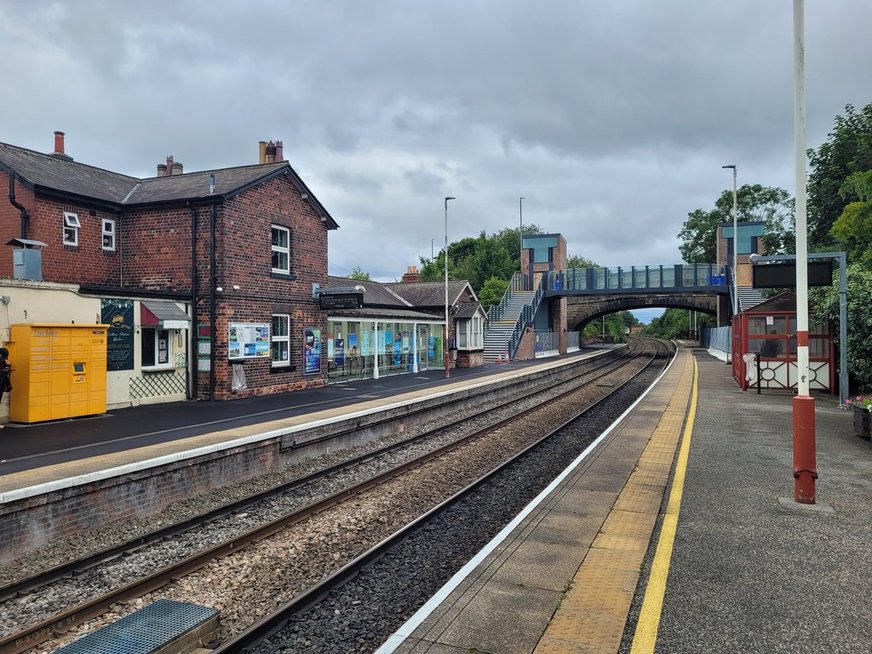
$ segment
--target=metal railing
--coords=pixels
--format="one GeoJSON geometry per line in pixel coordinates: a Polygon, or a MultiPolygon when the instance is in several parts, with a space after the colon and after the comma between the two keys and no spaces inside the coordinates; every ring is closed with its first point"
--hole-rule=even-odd
{"type": "Polygon", "coordinates": [[[532,301],[524,306],[508,342],[507,347],[510,359],[514,358],[517,352],[524,330],[532,324],[541,302],[545,295],[545,286],[546,276],[543,275],[532,301]]]}
{"type": "Polygon", "coordinates": [[[675,264],[673,265],[618,267],[612,268],[583,268],[549,272],[546,276],[546,291],[586,292],[644,290],[709,288],[727,286],[725,266],[714,264],[675,264]]]}

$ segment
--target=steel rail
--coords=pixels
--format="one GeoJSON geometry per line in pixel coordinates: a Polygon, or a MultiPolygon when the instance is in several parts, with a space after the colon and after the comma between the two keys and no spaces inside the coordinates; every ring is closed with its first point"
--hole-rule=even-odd
{"type": "MultiPolygon", "coordinates": [[[[352,498],[492,431],[520,419],[541,408],[540,404],[505,418],[369,479],[310,504],[277,519],[232,538],[95,598],[72,607],[56,615],[0,639],[0,654],[19,654],[59,633],[104,613],[112,604],[129,600],[158,589],[173,580],[199,569],[213,559],[232,554],[304,520],[352,498]]],[[[590,384],[619,370],[635,359],[628,354],[606,363],[595,370],[608,369],[585,382],[590,384]]],[[[571,388],[548,399],[553,401],[573,392],[578,388],[571,388]]]]}
{"type": "MultiPolygon", "coordinates": [[[[604,402],[633,381],[634,376],[622,383],[566,421],[442,502],[397,531],[338,570],[324,578],[248,628],[212,650],[212,654],[248,654],[261,643],[283,629],[293,617],[316,604],[333,590],[340,587],[355,576],[367,565],[382,558],[387,551],[421,529],[430,521],[473,492],[496,475],[529,453],[604,402]]],[[[646,369],[657,360],[659,352],[655,352],[642,370],[646,369]]],[[[667,347],[667,356],[671,351],[667,347]]]]}
{"type": "MultiPolygon", "coordinates": [[[[217,507],[207,512],[129,539],[124,542],[50,568],[0,587],[0,602],[17,597],[64,578],[73,577],[97,566],[151,545],[198,528],[206,524],[246,509],[276,495],[291,491],[423,440],[430,438],[449,427],[440,427],[387,446],[353,457],[300,478],[277,485],[254,494],[217,507]]],[[[597,364],[581,372],[586,376],[634,354],[632,350],[620,349],[615,357],[608,356],[587,361],[597,364]]],[[[488,408],[481,415],[496,412],[542,392],[543,388],[539,387],[531,390],[527,393],[488,408]]],[[[578,378],[572,378],[544,387],[551,388],[576,382],[578,378]]],[[[367,427],[389,423],[396,418],[368,422],[367,427]]],[[[402,417],[426,413],[431,409],[419,408],[402,417]]],[[[348,429],[329,436],[335,438],[356,430],[348,429]]]]}

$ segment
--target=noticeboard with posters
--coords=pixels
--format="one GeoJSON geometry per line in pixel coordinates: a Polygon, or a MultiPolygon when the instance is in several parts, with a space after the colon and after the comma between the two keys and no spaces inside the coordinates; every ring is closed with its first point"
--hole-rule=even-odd
{"type": "Polygon", "coordinates": [[[228,359],[270,358],[270,325],[266,323],[230,323],[228,327],[228,359]]]}

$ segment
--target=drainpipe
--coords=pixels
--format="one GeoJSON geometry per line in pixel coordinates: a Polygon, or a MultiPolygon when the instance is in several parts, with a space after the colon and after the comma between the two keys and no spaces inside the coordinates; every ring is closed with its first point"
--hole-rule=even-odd
{"type": "Polygon", "coordinates": [[[21,217],[20,230],[21,234],[20,238],[25,239],[27,238],[29,215],[26,208],[15,199],[15,184],[16,174],[14,171],[10,171],[9,176],[9,186],[8,199],[13,206],[19,210],[21,217]]]}
{"type": "Polygon", "coordinates": [[[217,282],[216,263],[216,246],[215,242],[216,236],[217,210],[217,206],[214,202],[211,206],[210,223],[210,287],[209,291],[210,303],[210,367],[209,390],[209,400],[214,401],[215,383],[215,348],[217,336],[216,323],[216,286],[217,282]]]}
{"type": "Polygon", "coordinates": [[[198,328],[197,315],[198,299],[197,295],[198,287],[196,250],[197,238],[197,210],[188,202],[191,215],[191,292],[192,320],[192,328],[189,335],[190,343],[188,370],[188,390],[187,399],[197,399],[198,369],[197,351],[198,337],[198,328]]]}

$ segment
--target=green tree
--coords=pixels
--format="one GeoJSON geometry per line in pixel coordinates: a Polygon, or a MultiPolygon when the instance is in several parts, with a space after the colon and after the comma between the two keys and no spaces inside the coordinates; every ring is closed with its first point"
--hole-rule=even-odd
{"type": "Polygon", "coordinates": [[[348,277],[352,279],[364,281],[370,281],[370,277],[369,273],[362,270],[359,266],[355,266],[352,270],[348,277]]]}
{"type": "MultiPolygon", "coordinates": [[[[482,290],[486,281],[492,277],[496,277],[508,283],[514,272],[520,270],[520,228],[506,228],[495,234],[488,235],[482,231],[477,238],[467,237],[449,244],[448,253],[449,279],[464,279],[470,282],[477,294],[482,290]]],[[[439,281],[444,279],[444,251],[441,251],[435,258],[420,258],[422,280],[427,281],[439,281]]],[[[529,235],[542,233],[542,229],[534,224],[524,225],[524,234],[529,235]]]]}
{"type": "Polygon", "coordinates": [[[859,196],[851,192],[843,193],[845,182],[852,174],[872,170],[872,104],[868,104],[859,111],[849,104],[843,116],[835,116],[833,131],[829,133],[828,140],[816,150],[809,150],[810,173],[808,180],[808,236],[810,249],[832,250],[833,242],[832,227],[850,203],[859,200],[859,196]]]}
{"type": "Polygon", "coordinates": [[[500,303],[504,295],[508,285],[506,281],[497,277],[489,277],[484,283],[479,293],[477,294],[484,310],[486,311],[492,306],[500,303]]]}
{"type": "Polygon", "coordinates": [[[637,324],[636,318],[628,311],[621,311],[597,318],[586,324],[582,333],[582,337],[585,342],[601,342],[604,334],[606,342],[625,342],[627,339],[627,328],[637,324]]]}
{"type": "Polygon", "coordinates": [[[644,328],[642,333],[646,335],[658,338],[670,339],[675,338],[687,338],[691,327],[690,320],[689,311],[684,309],[667,308],[661,316],[655,318],[644,328]]]}
{"type": "MultiPolygon", "coordinates": [[[[758,184],[750,185],[746,184],[737,189],[737,222],[765,221],[763,241],[768,254],[776,254],[790,251],[794,220],[794,202],[787,191],[778,187],[765,187],[758,184]]],[[[685,263],[716,263],[715,237],[718,223],[732,221],[733,191],[729,189],[722,192],[713,210],[696,209],[690,213],[677,237],[682,241],[679,248],[685,263]]]]}
{"type": "Polygon", "coordinates": [[[567,268],[595,268],[600,267],[595,262],[580,255],[570,255],[567,260],[567,268]]]}
{"type": "MultiPolygon", "coordinates": [[[[847,294],[848,370],[858,388],[867,390],[872,389],[872,339],[868,338],[872,330],[872,271],[858,263],[848,265],[847,276],[847,294]]],[[[812,319],[816,322],[832,321],[838,326],[839,309],[838,284],[834,282],[833,286],[813,288],[809,289],[809,306],[811,310],[812,319]]]]}
{"type": "Polygon", "coordinates": [[[840,192],[843,197],[856,197],[860,200],[849,203],[842,212],[831,228],[832,235],[839,242],[839,246],[847,252],[849,260],[860,262],[867,268],[872,269],[872,170],[856,173],[849,176],[842,186],[840,192]]]}

